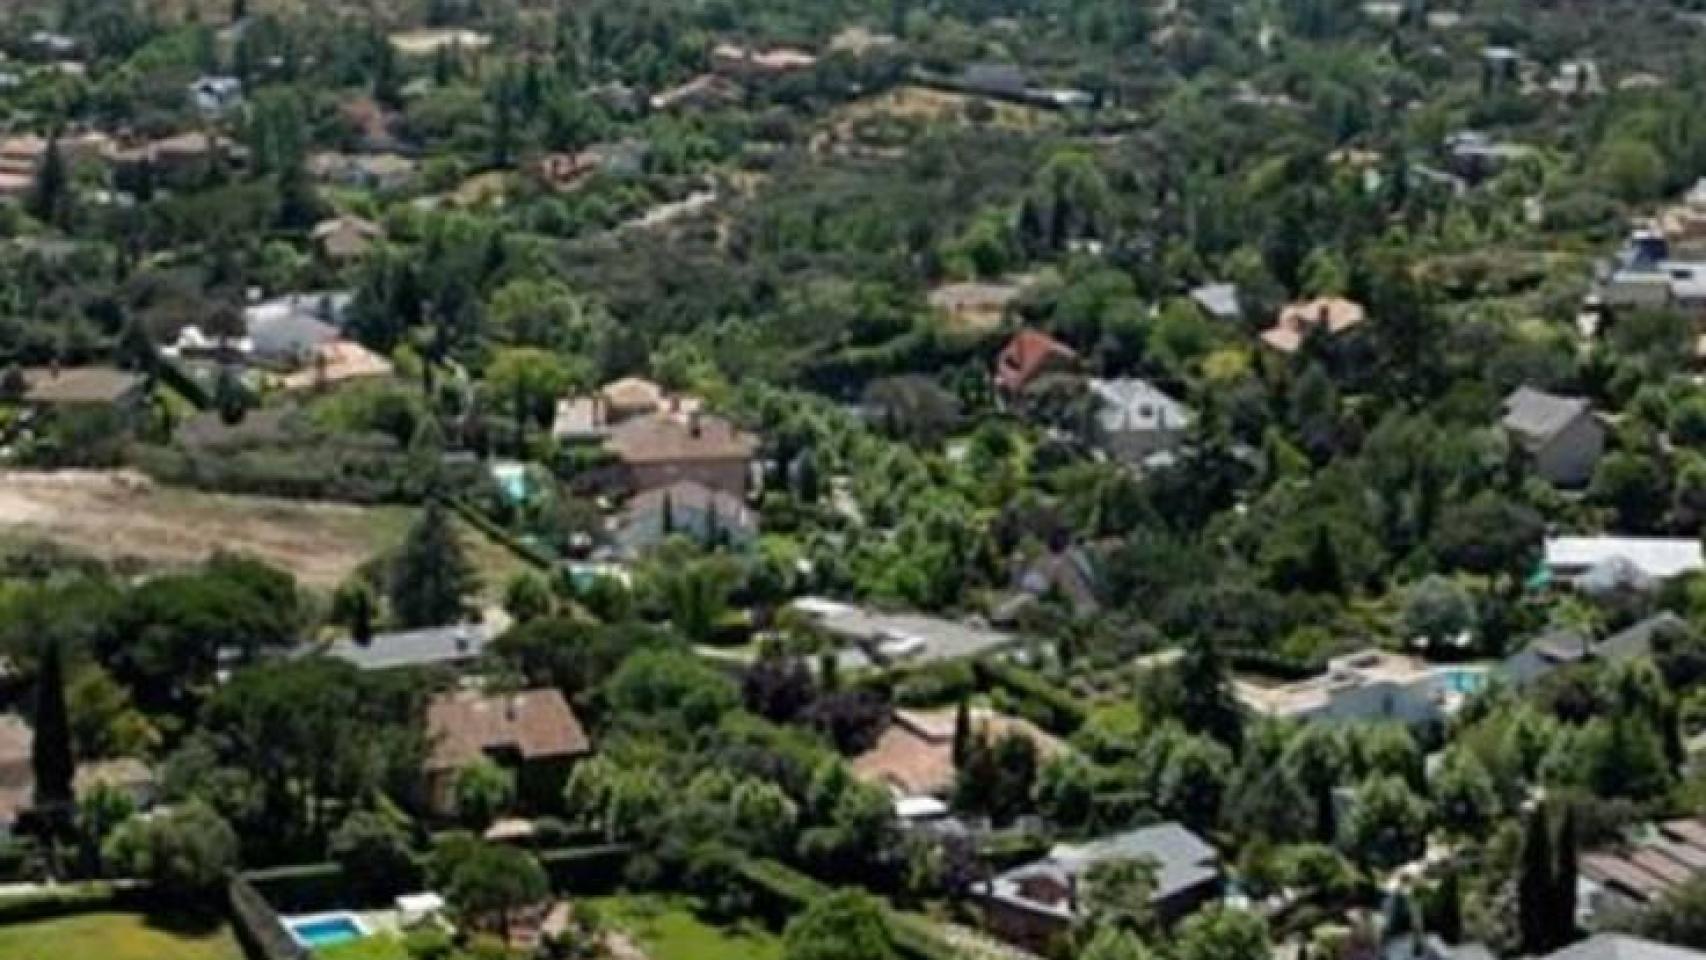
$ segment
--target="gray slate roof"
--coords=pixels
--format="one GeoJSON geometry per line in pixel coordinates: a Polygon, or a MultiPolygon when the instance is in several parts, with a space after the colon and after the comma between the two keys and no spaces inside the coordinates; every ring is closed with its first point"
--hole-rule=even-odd
{"type": "Polygon", "coordinates": [[[325,655],[344,660],[365,671],[447,665],[470,662],[478,659],[491,639],[489,628],[482,624],[461,624],[407,631],[375,634],[368,645],[360,645],[349,639],[341,639],[324,648],[325,655]]]}
{"type": "Polygon", "coordinates": [[[990,884],[990,895],[1022,908],[1070,919],[1071,911],[1067,904],[1051,904],[1030,900],[1021,893],[1020,882],[1028,877],[1053,875],[1064,882],[1081,877],[1097,864],[1110,861],[1153,859],[1159,866],[1156,888],[1151,898],[1152,902],[1167,900],[1191,888],[1216,881],[1220,874],[1218,853],[1213,847],[1179,823],[1167,822],[1077,845],[1060,844],[1054,847],[1047,858],[1008,871],[996,877],[990,884]]]}
{"type": "Polygon", "coordinates": [[[1225,320],[1236,320],[1241,316],[1242,310],[1237,287],[1229,283],[1214,283],[1200,286],[1191,291],[1190,296],[1197,304],[1214,317],[1225,320]]]}
{"type": "Polygon", "coordinates": [[[1098,401],[1097,419],[1101,429],[1110,434],[1133,432],[1175,431],[1187,428],[1194,418],[1190,409],[1141,378],[1091,379],[1087,385],[1098,401]]]}
{"type": "Polygon", "coordinates": [[[1621,934],[1602,933],[1546,956],[1543,960],[1706,960],[1706,953],[1621,934]]]}
{"type": "Polygon", "coordinates": [[[1562,397],[1524,386],[1517,389],[1505,399],[1503,425],[1530,447],[1543,446],[1581,415],[1592,407],[1586,399],[1562,397]]]}

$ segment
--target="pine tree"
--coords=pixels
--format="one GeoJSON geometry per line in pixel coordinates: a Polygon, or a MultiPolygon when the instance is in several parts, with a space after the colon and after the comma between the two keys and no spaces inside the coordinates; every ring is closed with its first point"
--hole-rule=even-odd
{"type": "Polygon", "coordinates": [[[429,500],[394,561],[391,573],[390,593],[393,615],[404,627],[426,627],[456,622],[462,611],[462,598],[474,588],[473,570],[462,550],[443,504],[435,498],[429,500]]]}
{"type": "Polygon", "coordinates": [[[1456,869],[1448,869],[1434,895],[1434,914],[1429,925],[1448,945],[1462,942],[1463,928],[1461,882],[1456,869]]]}
{"type": "Polygon", "coordinates": [[[1311,592],[1326,594],[1339,594],[1344,586],[1341,567],[1330,531],[1325,524],[1317,525],[1305,563],[1300,585],[1311,592]]]}
{"type": "Polygon", "coordinates": [[[1537,955],[1548,953],[1555,934],[1550,929],[1554,919],[1553,900],[1555,861],[1552,850],[1545,806],[1536,806],[1527,819],[1517,881],[1517,904],[1519,941],[1524,952],[1537,955]]]}
{"type": "Polygon", "coordinates": [[[74,804],[73,780],[75,771],[65,696],[62,655],[59,642],[50,642],[44,650],[37,677],[32,764],[35,778],[34,804],[37,809],[52,816],[63,816],[74,804]]]}
{"type": "Polygon", "coordinates": [[[1231,697],[1226,671],[1213,637],[1203,636],[1189,648],[1180,664],[1179,678],[1181,693],[1179,719],[1190,732],[1210,736],[1236,751],[1242,744],[1242,718],[1238,706],[1231,697]]]}

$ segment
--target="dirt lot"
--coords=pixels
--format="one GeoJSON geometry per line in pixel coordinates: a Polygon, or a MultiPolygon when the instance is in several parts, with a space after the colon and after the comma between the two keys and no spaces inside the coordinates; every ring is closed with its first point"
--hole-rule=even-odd
{"type": "MultiPolygon", "coordinates": [[[[321,590],[331,590],[363,562],[399,544],[409,524],[411,510],[392,507],[377,508],[217,494],[158,486],[139,474],[126,471],[72,471],[38,472],[0,471],[0,545],[16,547],[44,541],[98,560],[168,568],[196,563],[220,549],[249,555],[293,572],[304,585],[321,590]]],[[[488,592],[501,589],[517,565],[511,556],[472,529],[462,531],[488,592]]]]}

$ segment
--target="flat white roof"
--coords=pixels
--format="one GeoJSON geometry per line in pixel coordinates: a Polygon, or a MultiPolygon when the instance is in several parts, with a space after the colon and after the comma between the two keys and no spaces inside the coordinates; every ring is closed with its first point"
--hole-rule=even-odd
{"type": "Polygon", "coordinates": [[[1662,579],[1706,569],[1706,555],[1700,540],[1689,538],[1665,538],[1605,536],[1593,537],[1572,536],[1547,539],[1545,543],[1545,561],[1548,567],[1566,572],[1585,570],[1609,560],[1622,558],[1650,576],[1662,579]]]}

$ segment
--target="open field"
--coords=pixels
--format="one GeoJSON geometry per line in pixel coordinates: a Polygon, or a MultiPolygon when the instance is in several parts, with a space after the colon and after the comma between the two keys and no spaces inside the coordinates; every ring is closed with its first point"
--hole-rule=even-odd
{"type": "MultiPolygon", "coordinates": [[[[848,104],[837,112],[833,125],[838,127],[864,119],[881,116],[934,123],[948,122],[969,124],[968,107],[975,100],[985,99],[967,94],[914,85],[903,85],[887,92],[848,104]]],[[[1033,131],[1059,124],[1057,116],[1037,107],[996,100],[983,100],[993,111],[988,125],[1000,129],[1020,131],[1033,131]]]]}
{"type": "Polygon", "coordinates": [[[184,930],[157,924],[151,918],[131,913],[92,913],[0,927],[0,956],[13,960],[71,960],[75,958],[97,958],[101,960],[242,960],[243,953],[224,926],[184,930]]]}
{"type": "Polygon", "coordinates": [[[689,897],[652,895],[628,895],[597,898],[591,901],[597,907],[605,924],[632,937],[651,960],[778,960],[782,954],[780,938],[767,930],[747,925],[736,928],[714,926],[699,918],[693,910],[698,905],[689,897]]]}
{"type": "MultiPolygon", "coordinates": [[[[23,548],[43,541],[96,561],[166,569],[198,563],[220,549],[251,556],[291,572],[306,586],[320,591],[334,588],[362,564],[401,543],[413,513],[404,507],[373,507],[218,494],[158,485],[131,471],[0,471],[0,548],[23,548]]],[[[518,560],[472,528],[461,528],[488,595],[496,595],[518,567],[518,560]]]]}

